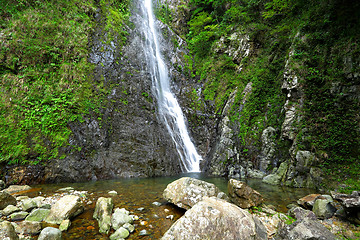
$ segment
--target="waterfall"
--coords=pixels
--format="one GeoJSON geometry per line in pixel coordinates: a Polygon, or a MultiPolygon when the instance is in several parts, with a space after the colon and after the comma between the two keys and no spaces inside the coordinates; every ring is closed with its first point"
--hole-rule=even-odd
{"type": "Polygon", "coordinates": [[[152,0],[144,0],[145,6],[145,15],[147,15],[144,21],[143,28],[146,40],[144,48],[152,80],[154,92],[157,98],[159,115],[161,119],[165,124],[175,144],[181,160],[180,165],[183,172],[199,172],[200,170],[199,164],[202,157],[197,152],[195,147],[190,138],[186,125],[184,116],[177,100],[171,90],[169,79],[169,72],[160,52],[160,49],[158,35],[155,25],[155,21],[152,6],[152,0]]]}

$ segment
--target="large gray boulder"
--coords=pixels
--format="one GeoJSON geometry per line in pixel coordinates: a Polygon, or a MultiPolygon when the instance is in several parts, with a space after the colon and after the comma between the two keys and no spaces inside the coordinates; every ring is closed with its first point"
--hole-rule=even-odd
{"type": "Polygon", "coordinates": [[[30,198],[28,199],[26,199],[22,200],[20,205],[23,211],[29,211],[37,207],[37,203],[34,199],[30,198]]]}
{"type": "Polygon", "coordinates": [[[0,239],[17,240],[19,239],[15,231],[15,229],[13,225],[10,222],[6,221],[2,221],[4,222],[0,222],[0,239]]]}
{"type": "Polygon", "coordinates": [[[192,178],[188,177],[184,177],[177,180],[167,185],[167,186],[163,193],[163,197],[168,201],[180,207],[185,209],[189,209],[197,203],[201,201],[205,196],[210,197],[214,196],[215,197],[222,198],[227,200],[227,196],[222,192],[213,184],[207,182],[192,178]]]}
{"type": "Polygon", "coordinates": [[[162,240],[178,240],[213,239],[232,240],[236,239],[249,240],[254,240],[267,239],[267,234],[265,226],[262,223],[257,217],[253,216],[247,211],[242,209],[235,205],[221,199],[213,197],[203,197],[202,201],[197,203],[172,225],[162,238],[162,240]]]}
{"type": "Polygon", "coordinates": [[[317,220],[310,219],[305,217],[301,220],[296,221],[292,224],[280,229],[277,234],[274,238],[276,240],[298,240],[296,239],[303,240],[335,240],[336,236],[333,234],[323,225],[317,220]]]}
{"type": "Polygon", "coordinates": [[[16,205],[17,203],[16,199],[8,193],[6,192],[0,192],[0,210],[4,209],[5,208],[9,205],[16,205]]]}
{"type": "Polygon", "coordinates": [[[43,229],[40,234],[38,240],[61,240],[62,238],[62,234],[60,230],[56,228],[51,227],[47,227],[43,229]]]}
{"type": "Polygon", "coordinates": [[[263,198],[260,193],[256,191],[250,187],[245,183],[234,179],[230,179],[228,183],[228,187],[229,197],[232,202],[238,206],[242,208],[248,208],[260,205],[263,201],[263,198]]]}
{"type": "Polygon", "coordinates": [[[110,229],[111,223],[111,215],[113,208],[113,203],[112,198],[107,198],[101,197],[97,200],[95,210],[93,216],[98,222],[99,226],[99,232],[108,234],[110,229]]]}
{"type": "Polygon", "coordinates": [[[84,208],[83,204],[79,196],[71,195],[67,195],[63,197],[58,201],[51,207],[49,215],[46,217],[45,221],[49,223],[56,224],[60,224],[63,220],[72,218],[83,212],[84,208]]]}

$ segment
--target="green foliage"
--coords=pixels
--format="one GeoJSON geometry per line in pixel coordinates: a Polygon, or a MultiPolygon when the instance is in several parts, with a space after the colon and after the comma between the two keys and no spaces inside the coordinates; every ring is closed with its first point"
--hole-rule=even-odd
{"type": "MultiPolygon", "coordinates": [[[[94,85],[91,75],[94,66],[87,61],[89,50],[89,37],[95,25],[93,17],[97,7],[94,2],[82,0],[62,1],[24,1],[1,1],[0,10],[2,30],[0,36],[0,80],[1,84],[0,107],[0,162],[37,164],[51,158],[64,157],[64,155],[59,156],[59,149],[67,145],[71,131],[69,123],[82,120],[84,115],[91,111],[99,115],[99,107],[106,92],[101,82],[94,85]]],[[[118,31],[125,17],[115,10],[119,9],[124,12],[125,4],[109,1],[101,1],[101,7],[107,6],[106,14],[108,18],[107,23],[113,27],[113,31],[118,31]]]]}

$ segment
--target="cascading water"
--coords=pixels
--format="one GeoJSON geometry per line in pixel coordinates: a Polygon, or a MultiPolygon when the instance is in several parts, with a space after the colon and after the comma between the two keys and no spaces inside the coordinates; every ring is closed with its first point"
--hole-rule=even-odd
{"type": "Polygon", "coordinates": [[[181,109],[177,101],[170,88],[168,70],[164,62],[160,52],[159,42],[157,32],[155,25],[154,15],[152,9],[152,0],[143,0],[144,2],[146,16],[143,28],[146,40],[144,48],[146,55],[149,68],[152,79],[154,91],[157,98],[160,117],[164,122],[175,144],[180,157],[182,170],[188,172],[199,172],[200,170],[199,164],[202,157],[197,153],[196,149],[189,136],[185,122],[185,119],[181,109]]]}

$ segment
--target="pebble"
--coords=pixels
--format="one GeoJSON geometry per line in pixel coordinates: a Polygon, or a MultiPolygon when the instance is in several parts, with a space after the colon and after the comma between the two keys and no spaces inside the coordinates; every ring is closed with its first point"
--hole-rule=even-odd
{"type": "Polygon", "coordinates": [[[166,215],[166,219],[168,219],[173,220],[174,216],[175,215],[168,215],[167,217],[166,215]]]}
{"type": "Polygon", "coordinates": [[[152,204],[156,206],[161,206],[161,203],[157,202],[153,202],[152,204]]]}
{"type": "Polygon", "coordinates": [[[141,207],[136,209],[139,211],[144,211],[146,209],[142,207],[141,207]]]}
{"type": "Polygon", "coordinates": [[[116,191],[112,190],[113,191],[109,191],[108,194],[113,195],[117,195],[118,193],[116,191]]]}
{"type": "Polygon", "coordinates": [[[146,230],[144,230],[146,229],[142,230],[139,232],[139,236],[146,236],[151,234],[146,230]]]}
{"type": "Polygon", "coordinates": [[[167,213],[171,211],[169,209],[165,209],[163,210],[167,213]]]}
{"type": "Polygon", "coordinates": [[[142,225],[143,226],[148,224],[148,222],[146,221],[140,221],[140,225],[142,225]]]}

